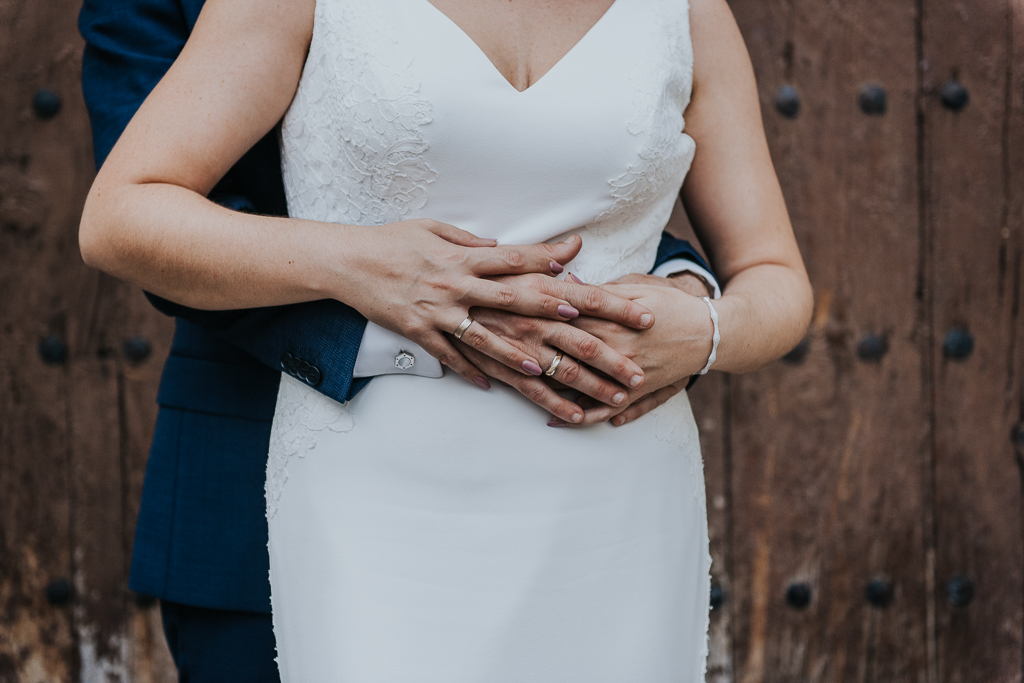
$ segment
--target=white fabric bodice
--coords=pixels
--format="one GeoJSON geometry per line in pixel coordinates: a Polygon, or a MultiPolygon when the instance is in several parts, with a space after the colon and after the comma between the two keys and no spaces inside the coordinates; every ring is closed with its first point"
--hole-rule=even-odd
{"type": "MultiPolygon", "coordinates": [[[[450,372],[439,378],[387,375],[378,377],[344,405],[283,374],[271,433],[267,475],[267,509],[274,627],[283,682],[415,683],[623,683],[697,683],[704,680],[710,582],[705,493],[697,430],[685,391],[628,425],[552,430],[546,412],[503,383],[486,392],[450,372]]],[[[692,53],[686,0],[618,0],[576,46],[528,90],[517,92],[462,30],[426,0],[318,0],[311,47],[297,93],[282,126],[282,161],[289,212],[293,217],[345,224],[376,225],[423,216],[510,244],[557,240],[574,231],[583,237],[582,252],[567,268],[593,284],[652,269],[659,240],[694,154],[695,142],[682,131],[692,83],[692,53]]]]}
{"type": "Polygon", "coordinates": [[[605,282],[631,272],[648,272],[653,265],[659,240],[694,154],[695,142],[682,131],[692,83],[692,55],[686,2],[663,0],[618,0],[571,51],[526,91],[517,91],[460,28],[426,0],[322,0],[317,3],[312,41],[298,90],[282,126],[283,173],[291,217],[368,226],[425,216],[507,244],[546,242],[575,231],[583,236],[583,250],[569,268],[587,282],[605,282]]]}

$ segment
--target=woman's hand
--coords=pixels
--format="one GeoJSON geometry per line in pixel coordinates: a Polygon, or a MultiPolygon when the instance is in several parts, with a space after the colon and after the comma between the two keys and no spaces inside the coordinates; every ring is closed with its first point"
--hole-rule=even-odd
{"type": "MultiPolygon", "coordinates": [[[[480,371],[453,346],[451,336],[465,320],[472,306],[505,311],[528,320],[566,321],[577,317],[580,311],[561,295],[567,287],[543,286],[545,282],[561,284],[551,276],[562,271],[562,265],[576,256],[582,245],[580,236],[572,236],[562,243],[513,246],[498,246],[494,240],[482,239],[460,229],[432,220],[420,219],[367,228],[344,226],[353,233],[345,247],[350,256],[345,268],[326,273],[324,294],[346,302],[372,321],[411,340],[470,381],[487,383],[480,371]],[[501,279],[511,274],[530,274],[528,279],[501,279]]],[[[489,330],[487,324],[480,319],[465,330],[460,340],[466,345],[522,374],[536,376],[542,372],[538,358],[489,330]]],[[[627,309],[636,321],[649,310],[621,299],[619,309],[627,309]]],[[[616,298],[606,294],[601,300],[616,298]]]]}
{"type": "MultiPolygon", "coordinates": [[[[638,389],[644,382],[643,370],[635,363],[597,338],[565,322],[524,316],[491,308],[479,308],[471,311],[478,323],[514,347],[540,360],[538,370],[548,368],[560,350],[564,357],[551,377],[562,388],[568,387],[610,406],[621,406],[628,396],[628,388],[638,389]]],[[[609,293],[601,289],[537,275],[497,278],[503,283],[512,283],[562,298],[572,303],[587,316],[596,317],[630,329],[645,329],[653,324],[654,317],[649,309],[629,300],[609,293]]],[[[508,384],[558,418],[567,422],[579,422],[583,417],[583,410],[579,405],[560,396],[547,378],[522,374],[509,369],[510,363],[503,363],[461,343],[456,346],[476,365],[493,377],[508,384]]]]}
{"type": "Polygon", "coordinates": [[[600,288],[645,305],[655,312],[659,323],[650,329],[640,332],[591,318],[580,318],[572,324],[599,339],[631,359],[644,369],[646,379],[641,391],[631,391],[626,401],[614,407],[581,400],[585,412],[584,419],[574,424],[584,426],[610,420],[617,426],[631,421],[660,405],[685,388],[690,376],[702,369],[710,353],[713,327],[707,305],[699,298],[679,287],[671,280],[641,275],[632,275],[600,288]]]}

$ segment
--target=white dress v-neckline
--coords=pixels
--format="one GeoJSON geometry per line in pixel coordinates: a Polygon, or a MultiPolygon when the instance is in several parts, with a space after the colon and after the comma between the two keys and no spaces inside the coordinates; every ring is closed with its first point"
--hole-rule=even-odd
{"type": "Polygon", "coordinates": [[[434,14],[456,32],[461,35],[461,42],[468,44],[479,58],[475,61],[485,62],[492,72],[507,84],[510,90],[519,95],[524,95],[537,86],[567,61],[571,61],[574,53],[587,49],[584,43],[591,42],[598,38],[592,36],[602,30],[602,26],[612,21],[608,16],[616,10],[616,6],[624,4],[627,0],[614,0],[606,10],[570,48],[536,80],[523,90],[516,88],[497,67],[493,60],[461,26],[453,19],[434,5],[430,0],[410,0],[411,3],[426,5],[429,13],[434,14]]]}
{"type": "MultiPolygon", "coordinates": [[[[504,384],[485,392],[450,372],[437,379],[396,375],[377,376],[344,405],[283,374],[272,426],[266,483],[273,618],[282,683],[624,683],[698,683],[704,679],[710,588],[706,505],[698,433],[685,391],[627,426],[553,430],[544,411],[504,384]]],[[[473,41],[435,23],[444,13],[411,8],[421,0],[318,0],[310,49],[297,92],[281,128],[282,169],[290,216],[303,219],[374,226],[423,216],[505,243],[536,243],[581,234],[584,248],[568,269],[594,284],[650,270],[665,226],[696,149],[682,129],[693,75],[686,0],[618,0],[571,51],[529,89],[519,92],[484,58],[473,41]]],[[[300,353],[327,373],[348,371],[325,362],[334,339],[300,353]]]]}

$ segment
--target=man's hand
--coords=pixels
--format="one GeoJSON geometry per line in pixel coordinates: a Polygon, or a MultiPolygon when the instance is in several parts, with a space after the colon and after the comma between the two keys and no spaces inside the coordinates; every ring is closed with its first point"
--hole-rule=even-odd
{"type": "MultiPolygon", "coordinates": [[[[573,324],[516,315],[494,309],[476,308],[471,311],[478,321],[507,342],[540,359],[548,366],[558,349],[564,353],[563,359],[552,378],[525,376],[459,343],[459,350],[490,376],[512,386],[553,415],[551,427],[580,423],[586,413],[587,424],[610,420],[617,425],[634,420],[666,401],[685,387],[690,376],[650,391],[644,381],[636,382],[634,374],[639,366],[620,350],[573,324]],[[574,402],[557,393],[565,387],[580,392],[581,396],[574,402]]],[[[537,275],[523,275],[514,277],[520,287],[526,284],[573,302],[587,318],[597,320],[627,336],[638,326],[633,320],[639,310],[624,307],[624,301],[599,287],[588,286],[571,276],[564,282],[537,275]]],[[[651,285],[702,297],[707,290],[701,279],[688,273],[671,279],[639,274],[629,275],[611,284],[620,285],[651,285]]]]}
{"type": "MultiPolygon", "coordinates": [[[[635,363],[590,334],[564,322],[520,315],[492,308],[476,307],[471,311],[476,321],[504,342],[539,360],[543,369],[549,368],[558,351],[563,352],[563,359],[551,377],[559,386],[572,388],[584,395],[611,406],[624,405],[630,389],[640,388],[644,380],[643,370],[635,363]]],[[[496,278],[502,283],[528,288],[569,301],[585,315],[608,322],[624,329],[643,329],[653,323],[652,313],[645,307],[596,287],[590,287],[537,274],[526,274],[496,278]]],[[[570,423],[581,421],[584,411],[579,405],[560,396],[546,377],[525,375],[461,342],[456,342],[458,350],[488,375],[510,385],[561,420],[570,423]]]]}
{"type": "MultiPolygon", "coordinates": [[[[661,364],[661,371],[656,371],[645,383],[641,392],[631,393],[629,400],[613,408],[582,397],[579,402],[585,411],[585,419],[575,425],[584,426],[610,420],[616,427],[635,420],[666,402],[685,388],[692,372],[662,385],[665,372],[672,373],[668,366],[661,364]]],[[[619,285],[668,288],[694,297],[687,302],[692,304],[700,297],[709,295],[709,287],[701,278],[687,272],[675,277],[665,278],[642,274],[630,274],[610,284],[610,290],[619,285]]],[[[635,359],[638,348],[632,345],[641,339],[632,334],[622,334],[626,330],[615,330],[612,326],[601,324],[601,330],[593,329],[589,330],[616,350],[626,350],[626,354],[635,359]],[[620,344],[628,344],[630,349],[616,345],[616,338],[620,344]]],[[[649,343],[671,331],[667,328],[676,316],[655,311],[665,326],[657,326],[645,335],[649,343]]],[[[595,323],[581,318],[574,323],[582,329],[592,328],[595,323]]],[[[551,421],[551,426],[567,426],[551,421]]],[[[656,349],[652,349],[654,356],[660,355],[656,349]]],[[[646,369],[645,363],[641,360],[640,365],[646,369]]]]}

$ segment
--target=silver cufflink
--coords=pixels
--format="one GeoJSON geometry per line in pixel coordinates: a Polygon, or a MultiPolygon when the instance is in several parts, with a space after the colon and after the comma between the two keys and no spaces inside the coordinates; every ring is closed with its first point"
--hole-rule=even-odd
{"type": "Polygon", "coordinates": [[[403,371],[411,369],[415,364],[415,357],[411,354],[402,350],[400,353],[395,356],[395,367],[403,371]]]}

